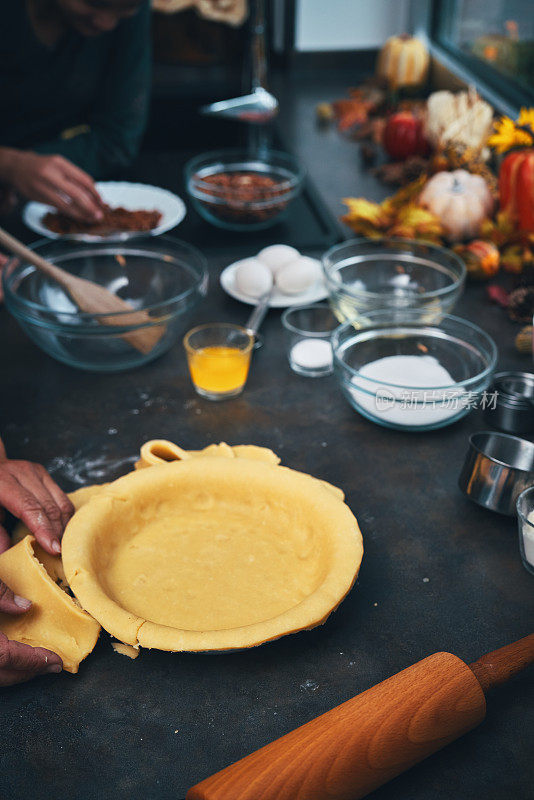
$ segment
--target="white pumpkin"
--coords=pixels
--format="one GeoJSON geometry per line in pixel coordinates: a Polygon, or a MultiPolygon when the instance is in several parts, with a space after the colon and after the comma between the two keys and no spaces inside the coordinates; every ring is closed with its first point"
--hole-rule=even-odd
{"type": "Polygon", "coordinates": [[[490,215],[493,209],[493,197],[489,188],[483,177],[471,174],[465,170],[457,170],[450,172],[439,172],[430,179],[425,186],[419,198],[419,205],[427,209],[438,217],[445,230],[445,234],[450,241],[458,241],[475,238],[479,231],[481,223],[490,215]]]}

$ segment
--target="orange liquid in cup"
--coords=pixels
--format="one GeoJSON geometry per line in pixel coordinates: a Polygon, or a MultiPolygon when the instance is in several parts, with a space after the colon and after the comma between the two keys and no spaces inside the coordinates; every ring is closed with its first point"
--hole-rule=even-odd
{"type": "Polygon", "coordinates": [[[193,382],[198,388],[211,393],[229,393],[237,391],[244,386],[248,375],[251,354],[250,350],[245,351],[227,346],[209,346],[196,350],[188,355],[190,373],[193,382]]]}

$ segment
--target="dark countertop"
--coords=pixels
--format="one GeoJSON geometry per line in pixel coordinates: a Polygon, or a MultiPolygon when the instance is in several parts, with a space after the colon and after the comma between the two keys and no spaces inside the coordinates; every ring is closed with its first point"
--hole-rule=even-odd
{"type": "MultiPolygon", "coordinates": [[[[167,437],[186,448],[199,448],[211,442],[254,443],[273,448],[285,464],[343,486],[364,535],[365,554],[358,583],[336,613],[323,626],[244,653],[213,656],[143,652],[135,662],[113,653],[106,633],[76,675],[51,676],[1,691],[3,748],[0,757],[0,799],[5,800],[48,800],[66,796],[73,800],[181,800],[189,786],[245,754],[433,652],[446,649],[468,661],[533,631],[534,580],[520,564],[515,521],[485,511],[466,500],[456,486],[469,434],[486,426],[479,410],[453,426],[427,434],[408,434],[381,429],[357,415],[338,393],[334,378],[311,380],[293,374],[286,363],[279,314],[271,311],[264,325],[265,347],[256,355],[246,393],[234,401],[214,405],[193,394],[180,344],[154,363],[136,371],[113,375],[84,374],[57,363],[34,346],[2,308],[0,316],[1,429],[11,456],[44,462],[67,490],[123,473],[144,440],[167,437]]],[[[534,786],[532,673],[525,673],[491,696],[484,725],[372,795],[377,800],[510,800],[530,800],[534,786]]],[[[359,170],[357,148],[332,130],[316,130],[313,105],[338,93],[355,78],[332,75],[305,86],[288,78],[283,89],[282,127],[334,212],[342,210],[336,199],[351,193],[381,197],[384,189],[359,170]]],[[[513,350],[514,327],[502,311],[486,302],[483,286],[469,287],[455,311],[479,324],[497,340],[502,368],[530,366],[513,350]]],[[[216,280],[222,266],[232,258],[210,254],[212,280],[207,302],[198,313],[198,321],[220,320],[244,321],[249,310],[224,295],[216,280]]],[[[149,172],[150,157],[143,158],[139,172],[149,172]]]]}

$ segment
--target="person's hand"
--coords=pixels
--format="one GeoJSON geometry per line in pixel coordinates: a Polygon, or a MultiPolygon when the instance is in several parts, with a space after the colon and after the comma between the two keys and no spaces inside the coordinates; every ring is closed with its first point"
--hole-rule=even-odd
{"type": "Polygon", "coordinates": [[[90,176],[66,159],[59,155],[40,155],[33,152],[14,149],[0,148],[0,179],[9,185],[19,194],[29,199],[52,205],[68,216],[84,222],[94,222],[103,219],[102,201],[90,176]]]}
{"type": "Polygon", "coordinates": [[[62,671],[62,659],[55,653],[42,647],[36,647],[10,640],[0,631],[0,688],[29,680],[39,675],[50,673],[58,673],[62,671]]]}
{"type": "MultiPolygon", "coordinates": [[[[0,631],[0,687],[7,686],[28,680],[38,675],[48,673],[58,673],[62,671],[62,659],[55,653],[42,647],[33,647],[29,645],[9,640],[5,634],[0,631]]],[[[0,612],[12,615],[22,615],[31,608],[31,601],[15,594],[0,580],[0,612]]]]}
{"type": "MultiPolygon", "coordinates": [[[[70,500],[53,480],[43,466],[31,462],[6,459],[3,447],[0,442],[0,510],[5,509],[21,520],[27,527],[42,547],[52,555],[58,555],[61,551],[61,539],[65,526],[74,512],[74,508],[70,500]]],[[[10,547],[10,536],[0,523],[0,553],[10,547]]]]}

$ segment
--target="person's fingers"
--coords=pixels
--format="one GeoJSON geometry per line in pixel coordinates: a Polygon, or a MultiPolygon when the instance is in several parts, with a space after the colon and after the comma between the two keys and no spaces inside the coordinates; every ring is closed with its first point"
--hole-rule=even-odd
{"type": "Polygon", "coordinates": [[[78,183],[86,189],[92,197],[99,207],[104,206],[104,202],[99,194],[94,182],[90,175],[72,163],[64,159],[64,168],[66,176],[71,180],[78,183]]]}
{"type": "Polygon", "coordinates": [[[42,473],[45,469],[39,465],[25,462],[24,472],[18,472],[16,477],[19,483],[33,495],[40,505],[54,532],[55,538],[60,542],[65,526],[63,523],[63,516],[60,508],[44,484],[42,478],[42,473]]]}
{"type": "Polygon", "coordinates": [[[26,526],[48,553],[52,555],[58,555],[61,550],[60,540],[62,529],[50,521],[38,499],[15,478],[10,475],[3,478],[0,484],[0,503],[12,514],[23,521],[26,526]]]}
{"type": "Polygon", "coordinates": [[[68,178],[64,178],[62,191],[66,193],[74,205],[91,220],[97,220],[102,219],[103,213],[99,204],[88,191],[84,186],[68,178]]]}
{"type": "Polygon", "coordinates": [[[68,497],[51,477],[43,466],[41,469],[41,479],[45,487],[53,498],[59,509],[61,517],[63,528],[65,527],[75,511],[74,506],[68,497]]]}
{"type": "Polygon", "coordinates": [[[87,215],[79,211],[70,201],[68,195],[62,192],[58,194],[58,190],[51,184],[41,183],[32,193],[32,198],[41,202],[52,206],[62,213],[68,216],[83,222],[87,222],[87,215]]]}
{"type": "Polygon", "coordinates": [[[53,673],[58,673],[62,671],[63,665],[62,659],[54,652],[40,647],[32,647],[26,644],[8,640],[4,634],[0,632],[0,685],[6,686],[28,680],[40,674],[53,673]]]}
{"type": "Polygon", "coordinates": [[[0,611],[6,613],[16,615],[21,614],[29,610],[32,604],[30,600],[15,594],[13,592],[4,582],[0,581],[0,611]]]}
{"type": "Polygon", "coordinates": [[[78,218],[87,222],[95,221],[102,213],[95,202],[91,200],[89,194],[78,185],[66,179],[63,174],[59,172],[53,176],[53,181],[50,181],[50,187],[56,195],[54,205],[59,208],[61,203],[61,209],[67,216],[78,218]]]}

